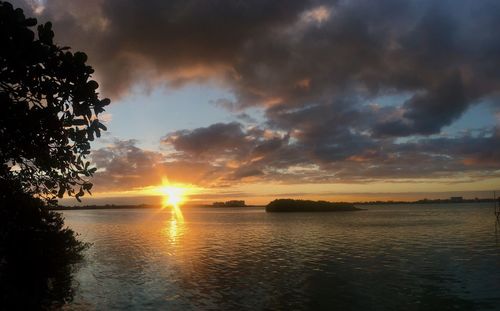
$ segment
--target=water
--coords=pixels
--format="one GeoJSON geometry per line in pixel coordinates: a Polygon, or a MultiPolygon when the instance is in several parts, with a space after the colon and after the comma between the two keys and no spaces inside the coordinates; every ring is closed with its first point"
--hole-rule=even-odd
{"type": "Polygon", "coordinates": [[[500,233],[496,232],[494,215],[490,203],[489,204],[411,205],[373,206],[361,212],[270,214],[259,208],[227,209],[183,208],[184,222],[167,210],[88,210],[64,212],[67,224],[93,245],[88,251],[86,260],[74,275],[75,299],[66,307],[71,310],[86,309],[108,310],[112,309],[167,310],[253,310],[258,309],[301,310],[308,309],[353,310],[500,310],[500,233]]]}

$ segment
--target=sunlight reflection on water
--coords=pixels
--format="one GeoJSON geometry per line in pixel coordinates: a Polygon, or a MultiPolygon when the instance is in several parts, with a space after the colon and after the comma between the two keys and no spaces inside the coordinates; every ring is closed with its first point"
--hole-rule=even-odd
{"type": "Polygon", "coordinates": [[[178,241],[180,237],[184,234],[185,226],[184,221],[183,219],[179,219],[175,214],[172,214],[172,218],[170,220],[166,221],[166,225],[163,231],[163,232],[166,237],[170,242],[170,244],[175,245],[178,241]]]}
{"type": "Polygon", "coordinates": [[[70,309],[244,309],[327,309],[333,306],[337,309],[404,310],[434,309],[445,310],[495,309],[500,302],[500,254],[493,217],[488,205],[393,206],[370,207],[368,211],[349,213],[331,213],[267,214],[260,208],[231,209],[183,208],[183,220],[170,210],[92,210],[63,212],[68,224],[79,233],[84,240],[94,243],[87,256],[87,261],[75,276],[78,284],[74,301],[69,305],[70,309]]]}

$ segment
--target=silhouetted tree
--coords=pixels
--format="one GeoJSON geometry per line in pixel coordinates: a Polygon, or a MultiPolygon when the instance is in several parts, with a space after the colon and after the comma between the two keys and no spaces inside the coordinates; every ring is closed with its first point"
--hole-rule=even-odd
{"type": "Polygon", "coordinates": [[[25,192],[40,196],[52,203],[56,197],[61,197],[66,193],[79,199],[86,191],[90,192],[92,185],[87,179],[95,172],[86,159],[90,151],[90,142],[107,128],[99,122],[98,116],[110,102],[109,99],[99,99],[97,91],[98,83],[90,79],[94,70],[86,64],[87,56],[81,52],[71,53],[68,47],[59,47],[53,43],[54,34],[50,22],[38,26],[36,35],[30,28],[37,24],[36,18],[25,18],[22,9],[14,9],[10,3],[0,1],[0,179],[17,180],[25,192]]]}
{"type": "Polygon", "coordinates": [[[109,99],[100,99],[97,92],[98,84],[90,78],[94,70],[86,64],[87,56],[80,52],[73,53],[66,47],[59,47],[53,43],[54,34],[49,23],[38,25],[36,34],[31,30],[38,22],[34,19],[25,17],[21,9],[14,9],[10,3],[0,1],[0,309],[32,310],[66,303],[71,297],[71,269],[82,257],[87,244],[79,241],[71,229],[65,228],[62,216],[47,209],[47,205],[53,204],[66,193],[79,199],[86,191],[90,193],[92,185],[88,180],[96,170],[89,165],[90,142],[106,128],[98,121],[98,116],[109,103],[109,99]]]}
{"type": "Polygon", "coordinates": [[[83,252],[89,245],[78,240],[76,234],[70,229],[65,227],[61,214],[48,210],[44,201],[22,191],[15,181],[10,183],[0,182],[0,247],[0,310],[24,310],[51,309],[66,303],[73,298],[72,275],[74,264],[80,262],[83,257],[83,252]]]}

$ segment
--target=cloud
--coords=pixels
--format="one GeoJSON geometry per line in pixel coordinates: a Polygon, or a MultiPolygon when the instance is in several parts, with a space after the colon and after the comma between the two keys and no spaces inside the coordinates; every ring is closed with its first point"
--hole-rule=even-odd
{"type": "MultiPolygon", "coordinates": [[[[232,1],[155,1],[110,0],[74,1],[52,0],[44,1],[43,10],[29,2],[20,0],[15,2],[43,20],[53,20],[59,42],[87,51],[101,78],[103,91],[109,95],[120,96],[136,83],[176,85],[206,79],[219,79],[235,91],[239,105],[264,105],[283,103],[299,105],[329,101],[347,90],[369,97],[387,91],[397,92],[408,91],[417,93],[413,102],[407,103],[409,121],[420,105],[451,107],[456,105],[460,107],[449,112],[453,116],[426,126],[426,131],[435,132],[465,111],[474,100],[499,90],[499,75],[492,68],[500,62],[497,51],[499,46],[495,30],[500,24],[499,12],[500,4],[492,0],[477,2],[465,1],[408,1],[386,0],[374,2],[367,0],[343,1],[287,1],[287,5],[269,1],[236,2],[232,1]],[[442,95],[443,87],[452,92],[457,89],[466,95],[455,105],[456,98],[442,95]],[[422,98],[421,91],[429,98],[422,98]]],[[[423,130],[417,124],[412,132],[423,130]]]]}
{"type": "Polygon", "coordinates": [[[232,123],[217,123],[205,128],[199,128],[192,131],[180,131],[174,132],[166,136],[163,140],[164,143],[171,144],[174,148],[192,156],[198,156],[229,153],[231,154],[244,152],[247,146],[246,142],[247,140],[239,123],[234,122],[232,123]]]}
{"type": "Polygon", "coordinates": [[[93,151],[91,155],[91,160],[98,169],[92,180],[96,192],[124,191],[160,185],[165,178],[174,183],[192,184],[205,187],[226,187],[230,184],[264,174],[260,171],[263,166],[256,161],[260,157],[268,156],[281,147],[282,141],[287,141],[286,137],[270,136],[263,131],[252,129],[243,132],[242,125],[234,123],[216,125],[191,131],[181,131],[165,136],[162,144],[172,146],[176,151],[172,153],[166,153],[142,149],[137,146],[137,140],[114,140],[108,145],[93,151]]]}
{"type": "Polygon", "coordinates": [[[210,163],[219,169],[222,174],[216,177],[220,182],[224,183],[230,180],[239,180],[264,174],[263,172],[269,164],[270,159],[278,156],[277,152],[282,152],[284,147],[288,144],[289,136],[279,133],[254,127],[244,128],[242,124],[235,122],[230,123],[218,123],[207,127],[190,130],[177,131],[166,135],[162,140],[162,145],[172,148],[176,151],[168,156],[175,162],[180,160],[199,161],[210,163]]]}
{"type": "MultiPolygon", "coordinates": [[[[500,90],[500,43],[497,30],[500,26],[500,3],[494,0],[474,1],[391,0],[313,1],[287,1],[286,5],[271,1],[159,1],[105,0],[79,1],[46,0],[42,9],[23,0],[15,2],[43,20],[53,20],[58,43],[87,51],[96,70],[103,94],[117,98],[126,94],[135,85],[176,87],[191,82],[215,80],[231,90],[235,99],[222,99],[214,103],[239,115],[241,120],[249,120],[244,110],[251,106],[265,110],[265,122],[248,129],[239,123],[217,123],[207,127],[168,133],[161,142],[174,151],[168,161],[161,155],[118,145],[102,150],[102,157],[113,155],[111,162],[102,162],[118,184],[119,172],[126,172],[126,183],[134,185],[134,161],[154,179],[156,166],[175,170],[177,163],[203,165],[196,182],[205,183],[211,178],[221,183],[231,180],[254,178],[290,181],[356,180],[453,176],[466,172],[477,175],[498,174],[498,132],[495,128],[486,136],[468,136],[442,137],[442,129],[454,123],[472,106],[497,97],[500,90]],[[372,105],[375,100],[388,96],[405,98],[383,106],[372,105]]],[[[498,100],[492,100],[494,106],[498,108],[498,100]]]]}
{"type": "MultiPolygon", "coordinates": [[[[222,168],[218,180],[225,182],[233,180],[237,182],[252,181],[276,181],[288,183],[319,182],[368,182],[378,180],[393,180],[460,177],[466,175],[470,179],[484,177],[496,177],[500,175],[500,131],[493,129],[474,136],[469,134],[450,138],[430,138],[410,140],[404,143],[396,143],[391,139],[382,138],[374,140],[370,135],[345,130],[342,124],[327,129],[321,126],[315,125],[309,115],[324,113],[313,106],[304,117],[299,111],[296,116],[289,116],[284,119],[294,121],[298,128],[306,129],[297,134],[253,128],[244,129],[241,124],[234,123],[220,124],[188,131],[178,131],[164,137],[163,144],[175,148],[175,157],[179,159],[201,159],[207,163],[215,163],[222,168]],[[228,139],[227,132],[232,132],[228,139]],[[201,136],[206,143],[201,143],[201,136]]],[[[339,120],[345,120],[340,113],[339,120]]]]}
{"type": "Polygon", "coordinates": [[[468,106],[463,83],[460,74],[456,73],[448,79],[442,82],[443,84],[434,89],[413,96],[403,104],[403,114],[401,118],[377,124],[374,128],[374,132],[378,135],[400,136],[407,136],[416,134],[425,135],[439,133],[442,126],[449,125],[461,116],[468,106]]]}
{"type": "Polygon", "coordinates": [[[91,155],[92,162],[99,168],[93,179],[96,191],[105,191],[130,189],[160,184],[162,178],[159,165],[162,160],[162,155],[156,152],[143,150],[136,146],[136,140],[115,140],[113,143],[106,147],[93,151],[91,155]]]}
{"type": "MultiPolygon", "coordinates": [[[[165,83],[174,85],[193,80],[202,80],[231,73],[233,63],[237,60],[239,51],[249,37],[257,36],[266,32],[271,28],[286,24],[297,16],[308,3],[301,1],[288,1],[286,6],[280,3],[267,1],[238,2],[221,0],[208,2],[204,1],[166,1],[154,0],[146,2],[139,2],[131,0],[103,0],[82,1],[44,0],[44,8],[39,15],[39,19],[53,21],[58,41],[75,48],[87,51],[101,78],[103,90],[108,96],[119,96],[128,90],[133,84],[145,79],[147,83],[165,83]]],[[[31,1],[17,1],[16,4],[35,14],[31,1]]]]}
{"type": "Polygon", "coordinates": [[[474,135],[467,134],[459,137],[423,138],[395,144],[392,140],[382,139],[368,145],[362,136],[340,134],[338,146],[321,145],[315,149],[313,142],[305,138],[299,140],[281,132],[254,128],[246,128],[236,123],[223,123],[208,127],[174,132],[166,135],[162,141],[163,145],[173,150],[166,153],[141,149],[134,140],[115,140],[108,146],[92,151],[92,161],[99,169],[93,180],[95,192],[121,191],[156,186],[166,177],[172,182],[190,184],[205,187],[226,187],[241,183],[270,181],[288,184],[301,183],[364,183],[384,180],[399,181],[433,178],[437,181],[450,182],[450,178],[465,182],[500,176],[500,131],[495,129],[474,135]]]}
{"type": "Polygon", "coordinates": [[[91,155],[92,162],[99,168],[92,180],[95,191],[102,192],[123,191],[161,185],[164,179],[167,178],[172,182],[177,183],[194,184],[204,186],[213,186],[218,183],[223,174],[221,167],[215,166],[206,161],[198,161],[195,159],[186,159],[178,158],[174,160],[161,152],[146,150],[137,146],[138,141],[132,140],[120,140],[116,139],[107,146],[93,151],[91,155]]]}

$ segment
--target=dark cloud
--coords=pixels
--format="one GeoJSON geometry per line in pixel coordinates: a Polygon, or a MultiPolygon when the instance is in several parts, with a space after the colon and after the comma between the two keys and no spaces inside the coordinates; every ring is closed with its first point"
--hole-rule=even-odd
{"type": "MultiPolygon", "coordinates": [[[[91,60],[98,69],[104,90],[108,95],[117,96],[125,92],[135,83],[144,78],[150,83],[166,83],[177,85],[193,80],[204,79],[232,73],[232,65],[238,58],[239,51],[249,37],[258,36],[275,27],[280,27],[293,21],[299,12],[309,5],[308,1],[287,1],[286,5],[279,2],[259,0],[250,2],[221,0],[213,1],[166,1],[154,0],[143,2],[128,0],[83,0],[79,1],[49,0],[43,2],[43,9],[40,19],[54,21],[58,41],[89,52],[91,60]]],[[[15,1],[28,10],[36,10],[35,1],[15,1]]]]}
{"type": "Polygon", "coordinates": [[[97,191],[132,189],[135,188],[156,185],[160,184],[162,177],[160,167],[162,160],[162,155],[156,152],[143,150],[136,146],[137,141],[131,140],[127,140],[123,141],[117,140],[107,147],[96,150],[92,152],[92,160],[99,169],[95,175],[93,182],[95,183],[97,191]]]}
{"type": "Polygon", "coordinates": [[[279,133],[254,127],[245,129],[241,124],[234,122],[232,123],[218,123],[208,127],[191,130],[176,131],[165,136],[162,140],[163,145],[175,149],[175,153],[170,154],[170,158],[177,160],[204,161],[214,165],[224,172],[223,176],[219,176],[220,181],[233,180],[240,180],[249,177],[264,175],[264,171],[269,167],[273,167],[276,160],[287,159],[280,154],[288,146],[289,136],[279,133]]]}
{"type": "Polygon", "coordinates": [[[221,185],[224,173],[222,167],[203,161],[198,161],[194,159],[183,159],[180,157],[172,161],[172,159],[159,152],[146,150],[137,146],[137,141],[131,140],[116,140],[107,146],[93,151],[91,156],[94,164],[99,168],[93,179],[94,189],[99,192],[116,191],[139,189],[146,187],[155,187],[162,183],[166,177],[173,182],[209,186],[221,185]]]}
{"type": "Polygon", "coordinates": [[[248,114],[243,112],[236,115],[237,119],[238,119],[244,122],[249,123],[253,123],[255,124],[259,122],[254,118],[248,114]]]}
{"type": "MultiPolygon", "coordinates": [[[[349,90],[367,96],[389,91],[397,92],[401,91],[424,92],[434,99],[433,91],[446,84],[450,76],[456,74],[466,76],[457,86],[470,94],[465,103],[457,103],[463,109],[455,109],[452,114],[462,113],[472,100],[498,90],[498,74],[491,66],[498,64],[498,33],[500,4],[493,0],[477,1],[446,1],[417,0],[411,1],[385,0],[375,2],[367,0],[341,1],[288,1],[284,3],[259,0],[250,2],[225,0],[211,1],[158,1],[106,0],[78,1],[46,0],[40,19],[54,21],[59,42],[88,51],[102,79],[104,92],[117,95],[129,89],[132,84],[142,81],[175,85],[194,80],[216,78],[222,80],[235,90],[239,105],[265,105],[294,102],[299,105],[309,102],[322,102],[349,90]]],[[[443,109],[453,106],[455,98],[437,96],[439,100],[432,105],[444,105],[443,109]]],[[[36,2],[20,0],[16,3],[30,10],[36,2]]],[[[451,121],[447,120],[432,125],[434,132],[451,121]]]]}
{"type": "Polygon", "coordinates": [[[350,152],[344,152],[333,147],[322,155],[321,150],[310,149],[310,145],[277,131],[264,130],[257,128],[244,128],[241,124],[229,123],[187,131],[181,131],[166,136],[163,140],[163,144],[174,149],[166,154],[139,148],[133,140],[124,141],[116,140],[106,147],[98,149],[92,153],[92,160],[99,168],[93,180],[97,192],[138,189],[160,184],[166,176],[171,182],[191,184],[206,187],[227,187],[241,182],[270,181],[285,183],[329,183],[333,182],[362,183],[380,180],[403,181],[410,179],[441,179],[445,182],[450,182],[450,178],[465,182],[487,178],[500,177],[500,133],[498,129],[451,138],[446,137],[418,139],[399,144],[387,139],[378,140],[376,144],[367,144],[362,137],[358,147],[352,147],[360,138],[355,135],[348,138],[353,141],[346,149],[350,152]],[[229,129],[235,130],[236,135],[231,135],[231,140],[223,142],[229,129]],[[213,152],[213,145],[223,148],[229,148],[227,152],[213,152]],[[176,144],[181,139],[183,144],[176,144]]]}
{"type": "Polygon", "coordinates": [[[245,136],[239,123],[234,122],[226,124],[222,123],[217,123],[205,128],[199,128],[192,131],[178,131],[170,134],[164,138],[164,142],[171,144],[174,148],[196,156],[207,154],[240,153],[245,147],[245,136]]]}
{"type": "MultiPolygon", "coordinates": [[[[291,116],[285,120],[295,120],[299,127],[310,131],[293,135],[277,130],[273,131],[256,128],[245,129],[240,125],[234,123],[224,124],[187,131],[180,131],[166,136],[163,143],[174,148],[178,159],[200,159],[199,155],[204,154],[211,155],[203,159],[209,163],[215,163],[224,168],[218,181],[239,180],[270,180],[291,183],[318,182],[366,182],[378,180],[394,180],[461,177],[466,172],[469,180],[475,178],[500,176],[500,132],[496,129],[473,135],[469,134],[451,138],[436,138],[414,139],[401,144],[389,139],[372,140],[370,136],[337,128],[333,119],[331,129],[320,129],[312,122],[306,125],[302,123],[315,118],[301,118],[291,116]],[[213,147],[199,142],[200,135],[215,145],[221,145],[216,139],[222,139],[225,147],[230,146],[230,152],[213,152],[213,147]],[[238,129],[230,140],[224,140],[228,128],[238,129]],[[330,144],[325,144],[328,138],[316,138],[314,132],[331,137],[330,144]],[[181,140],[183,144],[176,144],[176,140],[181,140]]],[[[312,113],[316,108],[310,108],[312,113]]]]}
{"type": "MultiPolygon", "coordinates": [[[[216,80],[234,93],[234,100],[222,99],[214,103],[239,115],[242,121],[254,121],[243,111],[249,107],[261,107],[265,112],[265,123],[249,129],[238,123],[219,123],[203,128],[168,133],[162,143],[174,150],[174,161],[158,160],[172,169],[182,161],[204,166],[196,180],[203,182],[210,176],[218,181],[242,178],[269,178],[306,181],[325,180],[352,180],[435,176],[439,177],[473,171],[479,174],[495,174],[498,169],[498,130],[482,136],[433,137],[462,116],[472,106],[489,99],[497,107],[500,88],[500,3],[495,0],[471,1],[464,0],[448,1],[417,0],[287,1],[159,1],[105,0],[79,1],[47,0],[38,19],[54,21],[58,42],[89,52],[91,63],[96,67],[105,95],[122,96],[135,84],[177,86],[194,81],[216,80]],[[377,105],[376,100],[388,96],[405,98],[394,103],[377,105]],[[397,143],[404,136],[406,143],[397,143]]],[[[130,162],[152,172],[159,154],[142,153],[130,146],[126,149],[116,146],[100,151],[102,159],[111,157],[111,162],[100,163],[111,173],[123,170],[129,175],[134,174],[130,162]]],[[[34,2],[16,1],[28,10],[35,10],[34,2]]]]}

